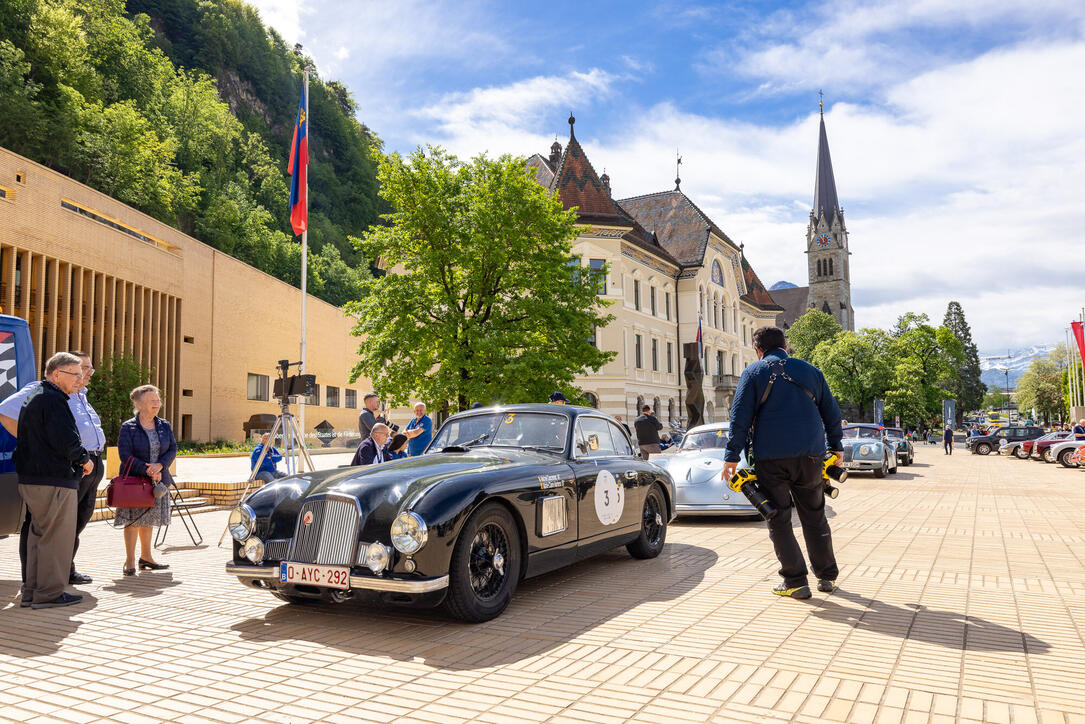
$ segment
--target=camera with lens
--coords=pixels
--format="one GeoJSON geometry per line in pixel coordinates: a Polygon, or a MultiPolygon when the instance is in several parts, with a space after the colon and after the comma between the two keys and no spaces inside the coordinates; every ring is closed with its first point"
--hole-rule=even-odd
{"type": "Polygon", "coordinates": [[[838,460],[837,455],[827,453],[826,458],[823,464],[823,476],[825,483],[825,494],[834,500],[839,494],[839,489],[832,485],[831,482],[842,483],[846,481],[848,476],[847,470],[837,464],[838,460]]]}
{"type": "Polygon", "coordinates": [[[765,520],[772,520],[779,512],[759,483],[753,470],[749,468],[744,468],[736,471],[730,479],[729,484],[730,489],[743,494],[765,520]]]}

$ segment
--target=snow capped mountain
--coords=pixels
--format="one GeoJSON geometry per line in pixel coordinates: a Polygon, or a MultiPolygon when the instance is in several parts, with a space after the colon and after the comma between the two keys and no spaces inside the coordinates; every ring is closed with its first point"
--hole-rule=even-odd
{"type": "Polygon", "coordinates": [[[788,289],[797,288],[797,285],[793,283],[786,281],[782,280],[777,282],[770,287],[770,291],[775,290],[788,289]]]}
{"type": "Polygon", "coordinates": [[[1009,368],[1009,382],[1011,388],[1016,386],[1017,379],[1026,371],[1034,359],[1044,357],[1054,350],[1055,345],[1034,345],[1027,348],[1016,350],[1010,350],[1001,354],[980,352],[979,356],[982,373],[980,378],[990,388],[994,386],[1005,387],[1006,383],[1005,369],[1009,368]]]}

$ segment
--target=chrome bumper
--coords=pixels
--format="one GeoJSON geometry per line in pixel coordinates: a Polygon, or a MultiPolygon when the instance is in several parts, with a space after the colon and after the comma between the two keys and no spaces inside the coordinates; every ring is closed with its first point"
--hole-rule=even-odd
{"type": "Polygon", "coordinates": [[[742,504],[729,505],[717,504],[710,505],[680,504],[676,505],[676,511],[677,515],[703,515],[707,516],[748,515],[754,515],[758,514],[756,508],[746,502],[742,504]]]}
{"type": "MultiPolygon", "coordinates": [[[[421,594],[440,590],[446,588],[449,582],[449,575],[432,578],[409,580],[403,580],[351,575],[349,579],[350,589],[361,589],[412,594],[421,594]]],[[[226,563],[226,573],[242,578],[279,580],[280,576],[279,566],[251,566],[226,563]]]]}

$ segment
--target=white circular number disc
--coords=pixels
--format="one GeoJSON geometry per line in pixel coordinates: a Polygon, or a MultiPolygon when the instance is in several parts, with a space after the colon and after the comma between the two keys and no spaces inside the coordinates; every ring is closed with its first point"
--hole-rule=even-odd
{"type": "Polygon", "coordinates": [[[620,520],[624,506],[625,498],[624,492],[612,473],[607,470],[601,470],[598,475],[594,491],[594,500],[596,513],[601,523],[605,525],[611,525],[616,523],[620,520]]]}

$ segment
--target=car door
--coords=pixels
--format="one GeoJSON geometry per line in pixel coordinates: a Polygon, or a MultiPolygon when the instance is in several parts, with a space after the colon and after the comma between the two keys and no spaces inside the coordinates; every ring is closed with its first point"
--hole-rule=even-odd
{"type": "Polygon", "coordinates": [[[582,542],[616,535],[632,526],[639,525],[644,493],[640,485],[640,468],[646,464],[632,458],[628,439],[617,426],[601,416],[583,415],[578,417],[574,434],[573,468],[577,487],[579,536],[582,542]]]}

